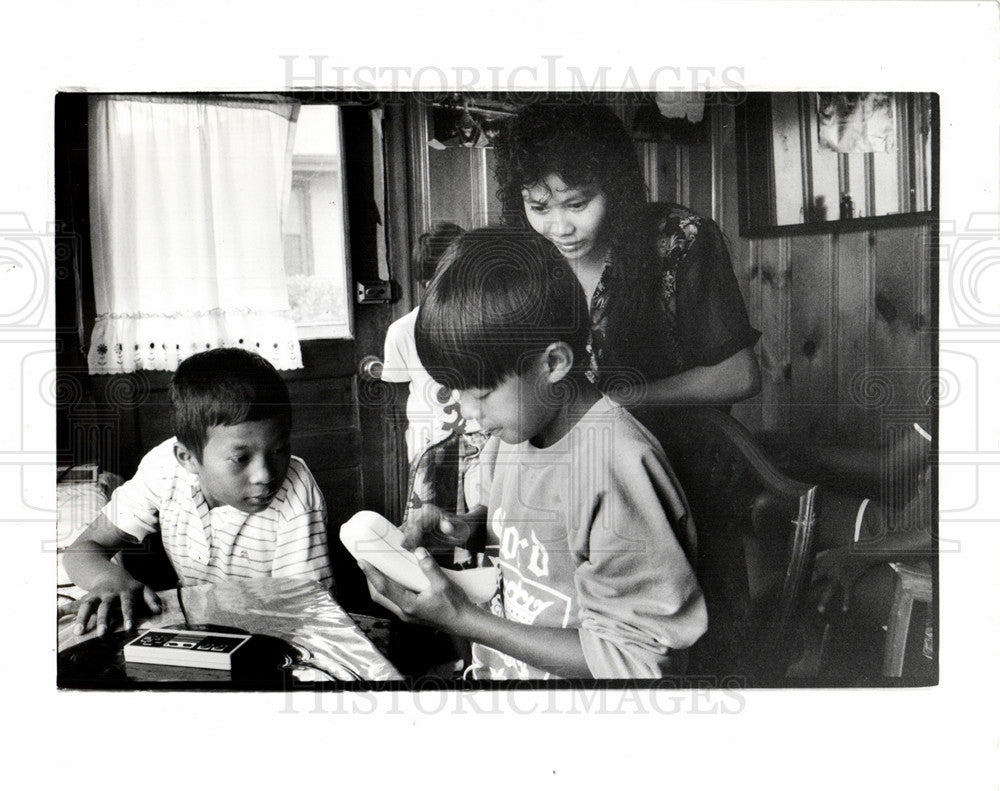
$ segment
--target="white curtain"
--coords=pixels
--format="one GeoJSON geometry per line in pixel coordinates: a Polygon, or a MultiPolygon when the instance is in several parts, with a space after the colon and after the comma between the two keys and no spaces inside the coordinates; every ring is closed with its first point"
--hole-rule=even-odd
{"type": "Polygon", "coordinates": [[[283,261],[282,218],[291,188],[291,160],[296,104],[216,99],[109,96],[90,99],[91,149],[89,153],[91,233],[97,317],[88,355],[90,371],[97,374],[128,372],[138,369],[172,370],[188,355],[220,346],[238,346],[262,354],[281,370],[302,367],[295,324],[290,316],[283,261]]]}

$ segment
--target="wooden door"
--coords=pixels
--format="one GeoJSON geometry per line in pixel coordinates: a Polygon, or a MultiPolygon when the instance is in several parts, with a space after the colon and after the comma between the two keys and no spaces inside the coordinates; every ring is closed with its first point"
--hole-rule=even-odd
{"type": "MultiPolygon", "coordinates": [[[[403,483],[397,463],[401,432],[387,388],[359,376],[359,363],[366,355],[381,355],[386,328],[393,319],[392,303],[353,304],[353,337],[349,339],[302,341],[303,368],[287,375],[293,406],[293,448],[308,464],[327,499],[331,556],[338,585],[338,599],[351,611],[368,609],[367,588],[356,564],[337,539],[340,525],[360,509],[375,510],[397,520],[403,483]]],[[[349,235],[350,282],[383,280],[389,261],[385,230],[388,213],[397,211],[378,194],[385,158],[376,148],[383,136],[372,124],[381,125],[378,105],[342,106],[345,179],[349,235]],[[379,266],[380,244],[385,252],[379,266]]]]}

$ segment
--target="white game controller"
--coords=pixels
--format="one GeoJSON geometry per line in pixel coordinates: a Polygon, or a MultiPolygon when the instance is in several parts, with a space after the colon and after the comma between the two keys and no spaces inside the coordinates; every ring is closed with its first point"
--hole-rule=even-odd
{"type": "MultiPolygon", "coordinates": [[[[402,547],[403,532],[380,514],[370,511],[360,511],[340,527],[340,540],[356,559],[368,562],[383,574],[413,592],[420,593],[429,588],[429,581],[420,567],[416,555],[402,547]]],[[[479,604],[490,600],[497,589],[497,570],[494,566],[456,571],[442,568],[443,573],[459,586],[473,602],[479,604]]]]}

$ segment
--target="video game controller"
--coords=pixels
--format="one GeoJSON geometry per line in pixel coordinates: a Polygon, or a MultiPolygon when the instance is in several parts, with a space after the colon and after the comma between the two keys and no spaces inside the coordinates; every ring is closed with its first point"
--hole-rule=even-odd
{"type": "MultiPolygon", "coordinates": [[[[429,581],[420,567],[416,555],[402,547],[403,532],[379,514],[371,511],[360,511],[341,526],[340,540],[356,559],[366,561],[387,577],[413,592],[420,593],[429,588],[429,581]]],[[[482,603],[490,600],[497,589],[497,571],[494,566],[456,571],[442,568],[443,573],[459,586],[474,603],[482,603]]]]}
{"type": "Polygon", "coordinates": [[[126,662],[199,668],[232,670],[234,654],[251,639],[251,635],[165,628],[147,630],[124,646],[123,653],[126,662]]]}

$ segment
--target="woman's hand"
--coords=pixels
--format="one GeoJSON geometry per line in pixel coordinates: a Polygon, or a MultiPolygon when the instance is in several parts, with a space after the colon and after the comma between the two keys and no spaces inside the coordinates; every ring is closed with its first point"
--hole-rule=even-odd
{"type": "Polygon", "coordinates": [[[430,625],[452,633],[457,633],[461,631],[463,621],[475,606],[460,588],[446,577],[425,548],[419,546],[414,553],[418,559],[420,567],[429,581],[429,587],[421,593],[414,593],[385,576],[367,562],[359,560],[359,565],[366,576],[370,585],[375,591],[394,605],[403,620],[430,625]]]}

